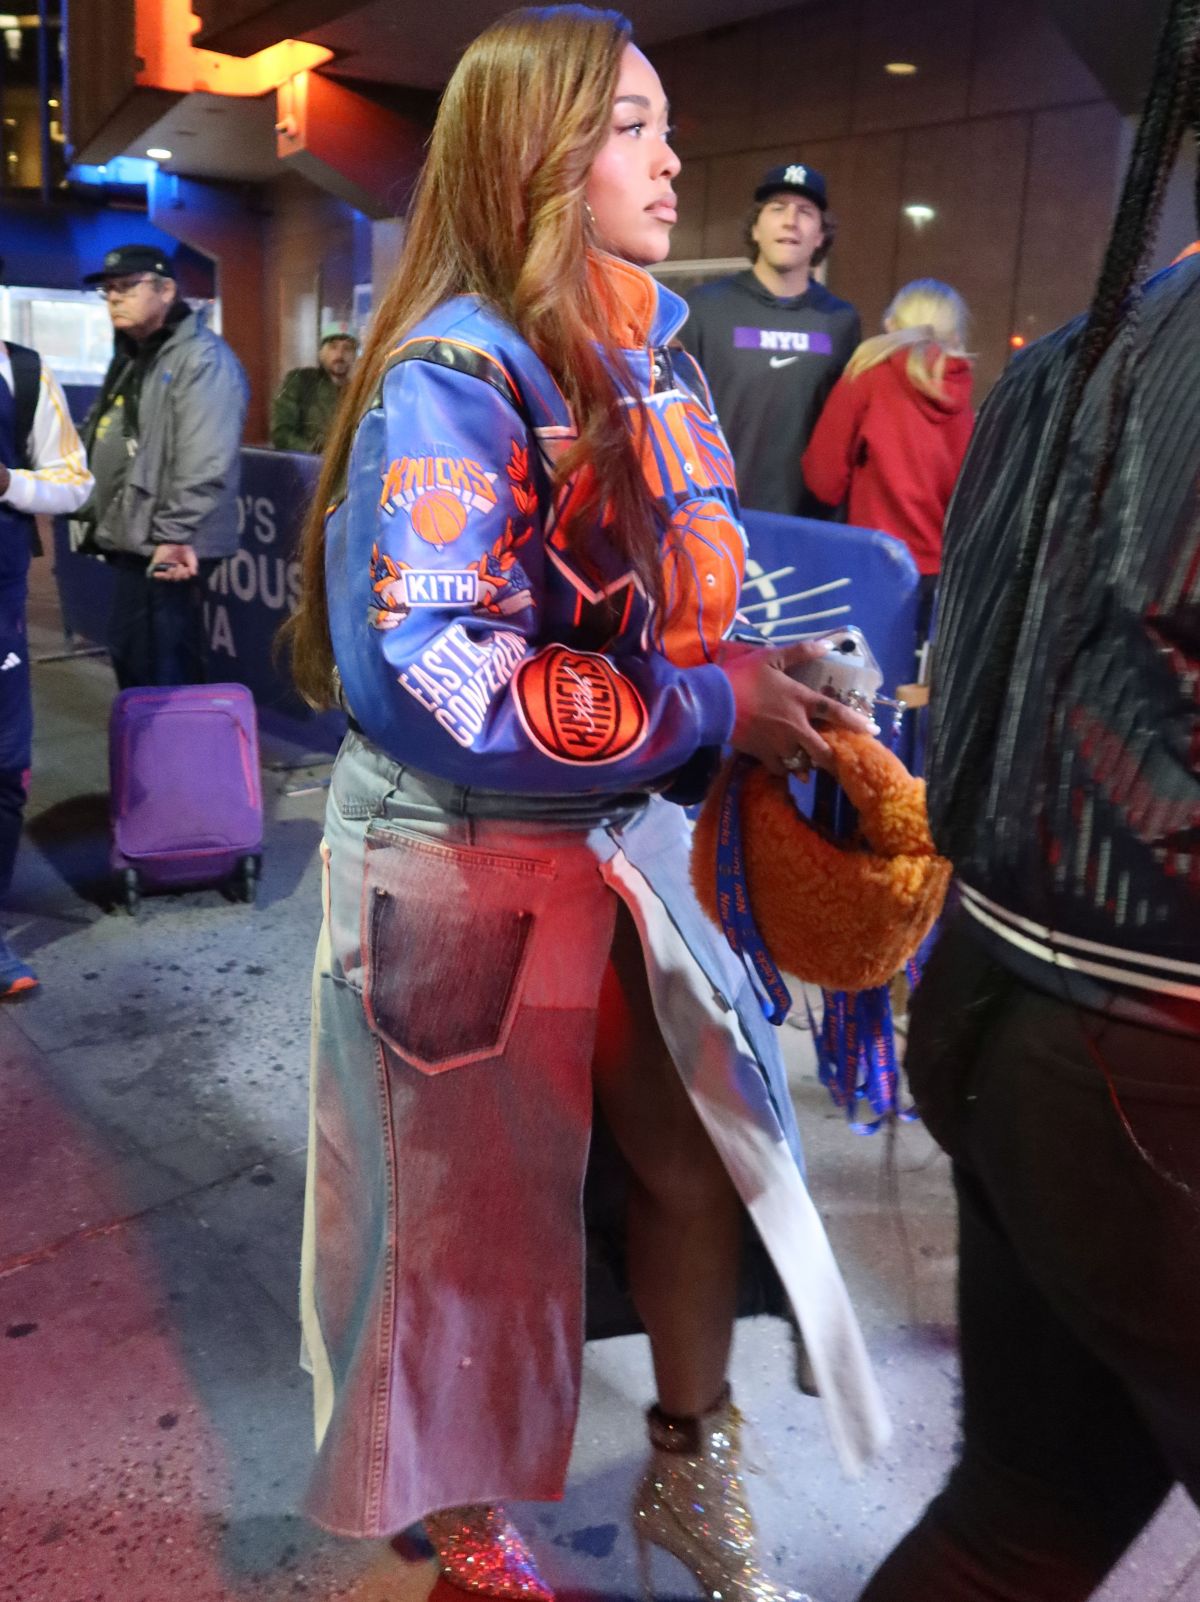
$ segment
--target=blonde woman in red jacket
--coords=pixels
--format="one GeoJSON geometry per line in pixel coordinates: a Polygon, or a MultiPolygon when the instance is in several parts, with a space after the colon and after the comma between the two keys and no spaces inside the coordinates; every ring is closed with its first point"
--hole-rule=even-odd
{"type": "Polygon", "coordinates": [[[950,285],[924,278],[902,287],[885,313],[883,333],[866,340],[856,350],[827,402],[802,460],[805,485],[821,501],[833,507],[847,503],[847,521],[857,526],[879,529],[905,541],[922,577],[923,599],[928,603],[941,562],[943,520],[973,428],[971,360],[965,352],[967,309],[962,298],[950,285]]]}

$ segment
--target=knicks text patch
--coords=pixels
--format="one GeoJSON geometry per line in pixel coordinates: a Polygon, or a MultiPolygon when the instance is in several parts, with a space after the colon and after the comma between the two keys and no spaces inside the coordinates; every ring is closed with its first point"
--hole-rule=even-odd
{"type": "Polygon", "coordinates": [[[649,726],[646,708],[634,685],[618,673],[604,656],[551,646],[529,659],[519,668],[512,691],[521,720],[534,745],[559,762],[600,764],[617,760],[639,746],[649,726]]]}

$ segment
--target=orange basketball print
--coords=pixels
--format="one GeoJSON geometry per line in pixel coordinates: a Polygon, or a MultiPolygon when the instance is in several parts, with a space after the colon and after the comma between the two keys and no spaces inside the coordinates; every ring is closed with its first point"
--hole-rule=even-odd
{"type": "Polygon", "coordinates": [[[410,508],[409,515],[414,532],[423,540],[441,548],[457,540],[465,528],[468,511],[461,499],[450,490],[432,489],[418,496],[410,508]]]}
{"type": "Polygon", "coordinates": [[[691,667],[715,660],[717,648],[735,618],[744,569],[745,541],[728,508],[715,499],[686,503],[675,510],[663,543],[663,568],[666,600],[664,620],[658,631],[658,647],[676,666],[691,667]]]}
{"type": "Polygon", "coordinates": [[[514,682],[515,701],[525,729],[536,746],[554,759],[564,762],[598,764],[614,761],[636,748],[645,736],[648,723],[646,708],[635,686],[621,675],[604,656],[552,646],[534,655],[519,669],[514,682]]]}

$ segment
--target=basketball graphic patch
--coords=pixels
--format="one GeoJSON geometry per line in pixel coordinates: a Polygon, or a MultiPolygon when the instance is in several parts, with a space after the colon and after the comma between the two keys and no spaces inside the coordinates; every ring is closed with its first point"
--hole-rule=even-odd
{"type": "Polygon", "coordinates": [[[666,604],[655,630],[655,643],[669,661],[683,668],[715,661],[719,646],[735,618],[745,561],[745,536],[724,503],[708,499],[685,503],[674,511],[663,545],[662,563],[666,604]]]}
{"type": "Polygon", "coordinates": [[[602,656],[553,645],[523,663],[514,680],[514,698],[522,723],[534,744],[547,755],[562,762],[600,764],[618,760],[639,746],[648,730],[648,714],[638,691],[602,656]]]}
{"type": "Polygon", "coordinates": [[[434,545],[443,546],[451,543],[461,535],[467,520],[467,507],[450,490],[436,489],[419,496],[408,510],[413,530],[420,538],[434,545]]]}
{"type": "Polygon", "coordinates": [[[452,543],[462,535],[471,511],[487,513],[497,506],[497,496],[493,484],[497,474],[488,472],[473,459],[443,455],[404,457],[392,461],[384,475],[380,504],[387,515],[392,517],[398,508],[407,512],[414,534],[427,543],[440,548],[452,543]]]}

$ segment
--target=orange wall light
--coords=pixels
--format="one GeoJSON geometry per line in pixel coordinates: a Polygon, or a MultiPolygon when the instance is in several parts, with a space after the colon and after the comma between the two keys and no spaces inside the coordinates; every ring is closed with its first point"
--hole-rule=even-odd
{"type": "Polygon", "coordinates": [[[314,68],[332,59],[332,52],[324,47],[287,39],[245,58],[195,48],[191,40],[201,23],[191,10],[191,0],[136,0],[136,52],[139,59],[137,84],[179,93],[198,91],[228,96],[258,97],[282,85],[299,72],[314,68]]]}

